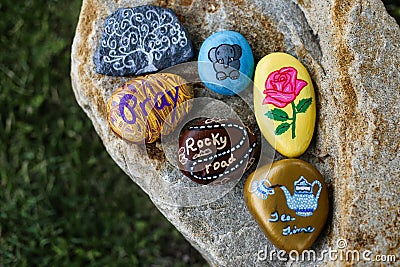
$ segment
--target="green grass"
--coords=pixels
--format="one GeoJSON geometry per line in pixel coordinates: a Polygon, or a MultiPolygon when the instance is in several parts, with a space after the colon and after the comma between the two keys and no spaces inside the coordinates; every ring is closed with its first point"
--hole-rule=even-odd
{"type": "Polygon", "coordinates": [[[400,1],[398,0],[383,0],[382,2],[384,3],[386,8],[390,15],[394,17],[399,25],[400,23],[400,1]]]}
{"type": "Polygon", "coordinates": [[[3,0],[0,5],[2,17],[0,23],[0,112],[0,266],[147,266],[151,265],[168,266],[202,265],[205,261],[158,211],[143,192],[119,169],[106,152],[88,119],[74,99],[69,76],[70,66],[70,48],[80,9],[80,1],[55,1],[31,0],[19,2],[3,0]]]}
{"type": "MultiPolygon", "coordinates": [[[[205,264],[203,259],[161,215],[146,196],[114,163],[104,149],[89,120],[75,101],[71,87],[69,73],[70,65],[70,48],[80,9],[80,1],[37,0],[18,1],[2,0],[0,4],[1,15],[0,26],[0,114],[0,266],[194,266],[201,266],[205,264]]],[[[399,3],[386,0],[390,13],[399,20],[400,14],[399,3]]]]}

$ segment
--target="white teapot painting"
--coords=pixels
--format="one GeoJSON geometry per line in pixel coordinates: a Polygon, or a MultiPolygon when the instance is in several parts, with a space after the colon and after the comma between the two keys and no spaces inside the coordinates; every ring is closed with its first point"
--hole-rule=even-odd
{"type": "Polygon", "coordinates": [[[294,192],[293,196],[288,189],[284,186],[280,186],[284,193],[286,198],[288,207],[296,212],[296,215],[306,217],[311,216],[318,206],[318,200],[321,192],[322,186],[318,180],[314,180],[311,184],[302,176],[298,180],[294,182],[294,192]],[[314,197],[313,190],[314,185],[318,185],[319,188],[317,193],[314,197]]]}
{"type": "Polygon", "coordinates": [[[273,185],[266,179],[258,181],[254,181],[251,188],[250,192],[252,192],[265,201],[269,195],[276,194],[274,189],[278,187],[281,188],[286,198],[286,201],[289,208],[295,211],[298,216],[306,217],[311,216],[318,206],[318,201],[321,191],[322,187],[321,183],[317,180],[315,180],[310,184],[303,175],[298,180],[294,182],[294,191],[293,196],[290,192],[285,186],[281,185],[273,185]],[[313,190],[313,189],[316,184],[319,188],[315,196],[313,190]]]}

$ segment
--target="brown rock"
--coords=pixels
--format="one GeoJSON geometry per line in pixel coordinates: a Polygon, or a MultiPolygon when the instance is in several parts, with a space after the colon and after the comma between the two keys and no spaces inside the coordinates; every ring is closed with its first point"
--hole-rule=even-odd
{"type": "Polygon", "coordinates": [[[266,165],[258,169],[250,175],[245,184],[244,189],[244,198],[250,212],[256,220],[270,241],[280,249],[284,250],[289,254],[293,249],[300,253],[304,250],[310,248],[321,232],[328,216],[329,206],[327,187],[321,174],[310,164],[301,160],[295,159],[286,159],[275,162],[271,165],[266,165]]]}
{"type": "Polygon", "coordinates": [[[179,166],[184,174],[192,180],[201,184],[207,184],[218,179],[223,180],[240,179],[246,170],[258,162],[260,152],[260,148],[257,142],[256,136],[250,131],[239,121],[230,119],[214,118],[208,118],[188,123],[180,134],[179,143],[179,166]]]}

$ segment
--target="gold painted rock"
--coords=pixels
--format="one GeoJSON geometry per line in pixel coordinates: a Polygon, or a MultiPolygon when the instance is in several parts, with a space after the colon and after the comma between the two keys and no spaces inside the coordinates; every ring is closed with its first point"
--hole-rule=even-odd
{"type": "Polygon", "coordinates": [[[316,117],[316,111],[315,94],[312,81],[306,69],[297,59],[290,55],[283,53],[273,53],[264,57],[258,64],[255,72],[254,89],[254,108],[257,121],[262,133],[269,143],[281,154],[288,157],[297,157],[304,153],[310,144],[313,135],[316,117]]]}
{"type": "Polygon", "coordinates": [[[320,173],[310,164],[298,159],[287,159],[275,162],[271,165],[266,165],[258,169],[249,176],[245,184],[244,191],[244,196],[247,207],[270,241],[277,247],[284,250],[289,253],[292,250],[297,250],[299,253],[306,249],[310,248],[322,230],[328,216],[329,206],[327,187],[320,173]]]}
{"type": "Polygon", "coordinates": [[[109,124],[114,132],[123,139],[136,143],[151,143],[159,139],[161,135],[167,135],[173,131],[186,114],[190,111],[191,105],[187,100],[193,98],[193,90],[182,77],[174,74],[164,73],[158,73],[135,78],[127,82],[116,90],[109,101],[107,108],[109,124]]]}

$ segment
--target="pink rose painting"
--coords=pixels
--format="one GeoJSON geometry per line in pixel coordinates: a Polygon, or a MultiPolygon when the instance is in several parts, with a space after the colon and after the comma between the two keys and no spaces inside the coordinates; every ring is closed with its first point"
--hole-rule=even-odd
{"type": "Polygon", "coordinates": [[[292,128],[292,140],[296,137],[295,131],[296,127],[296,118],[298,113],[305,113],[311,104],[312,102],[312,98],[300,99],[297,105],[294,102],[296,98],[300,93],[303,88],[307,86],[307,82],[297,78],[297,70],[292,67],[285,67],[269,74],[265,84],[265,89],[263,92],[266,96],[262,104],[271,104],[277,107],[267,112],[265,115],[269,118],[274,120],[283,122],[275,130],[275,135],[281,135],[291,128],[292,128]],[[282,108],[286,107],[286,106],[291,103],[293,114],[291,118],[282,108]]]}

